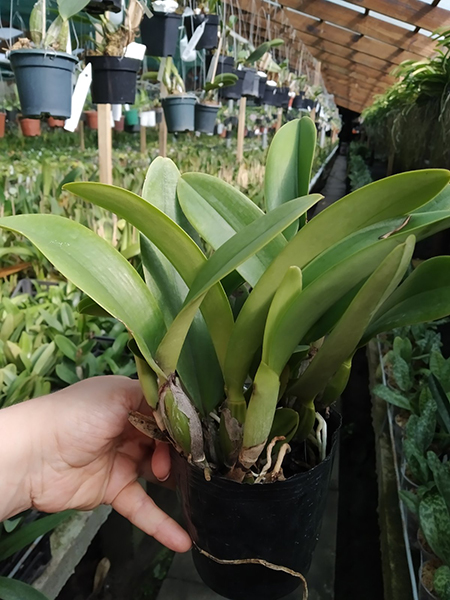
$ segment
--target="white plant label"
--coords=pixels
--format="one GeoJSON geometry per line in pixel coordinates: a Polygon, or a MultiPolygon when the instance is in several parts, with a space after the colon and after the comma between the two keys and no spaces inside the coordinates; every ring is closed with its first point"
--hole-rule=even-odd
{"type": "Polygon", "coordinates": [[[144,44],[140,44],[136,42],[132,42],[126,48],[124,56],[130,58],[136,59],[141,61],[145,58],[146,47],[144,44]]]}
{"type": "Polygon", "coordinates": [[[119,121],[121,120],[122,112],[122,105],[118,104],[113,104],[112,107],[112,113],[113,121],[119,121]]]}
{"type": "Polygon", "coordinates": [[[183,51],[181,57],[184,62],[188,61],[191,54],[194,51],[197,44],[204,32],[206,26],[206,22],[204,20],[195,30],[185,49],[183,51]]]}
{"type": "Polygon", "coordinates": [[[64,129],[71,132],[74,132],[78,125],[89,90],[92,80],[92,65],[89,63],[82,71],[79,76],[72,96],[72,106],[70,118],[65,121],[64,129]]]}

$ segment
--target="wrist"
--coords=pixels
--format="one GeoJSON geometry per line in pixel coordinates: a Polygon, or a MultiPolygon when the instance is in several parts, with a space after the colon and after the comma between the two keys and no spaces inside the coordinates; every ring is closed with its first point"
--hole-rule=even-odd
{"type": "Polygon", "coordinates": [[[35,401],[29,401],[0,410],[0,435],[2,451],[0,455],[0,521],[8,518],[32,506],[31,489],[31,477],[36,468],[36,454],[34,450],[34,440],[33,423],[36,424],[36,410],[35,401]]]}

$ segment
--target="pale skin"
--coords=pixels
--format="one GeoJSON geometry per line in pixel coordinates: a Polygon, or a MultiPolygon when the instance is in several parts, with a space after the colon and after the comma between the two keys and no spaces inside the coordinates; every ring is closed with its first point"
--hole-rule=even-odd
{"type": "Polygon", "coordinates": [[[31,507],[49,513],[71,509],[90,510],[102,504],[108,504],[142,530],[173,550],[183,552],[191,548],[191,541],[187,533],[155,504],[136,480],[141,476],[153,481],[166,481],[170,474],[169,445],[153,441],[132,427],[128,421],[128,412],[139,410],[145,413],[145,403],[139,383],[125,377],[105,376],[86,380],[56,393],[0,410],[0,521],[31,507]]]}

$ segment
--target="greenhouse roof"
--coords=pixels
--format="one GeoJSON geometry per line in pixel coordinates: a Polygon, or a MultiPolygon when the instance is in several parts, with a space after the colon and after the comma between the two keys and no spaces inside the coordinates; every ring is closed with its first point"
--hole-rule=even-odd
{"type": "MultiPolygon", "coordinates": [[[[314,57],[321,62],[321,71],[327,90],[335,96],[337,104],[359,112],[372,102],[373,96],[384,91],[394,80],[391,74],[393,69],[404,60],[420,60],[433,55],[436,44],[430,33],[443,26],[450,26],[450,0],[281,0],[281,4],[265,0],[256,0],[270,14],[272,23],[288,24],[297,30],[300,37],[314,57]]],[[[255,0],[241,0],[241,8],[249,11],[255,0]]]]}

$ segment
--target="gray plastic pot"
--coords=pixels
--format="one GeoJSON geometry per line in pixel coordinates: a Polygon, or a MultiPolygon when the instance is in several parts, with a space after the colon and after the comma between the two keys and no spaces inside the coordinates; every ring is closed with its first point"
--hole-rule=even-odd
{"type": "Polygon", "coordinates": [[[214,128],[217,115],[220,105],[195,104],[195,130],[204,133],[214,133],[214,128]]]}
{"type": "Polygon", "coordinates": [[[66,119],[70,117],[73,86],[73,74],[75,66],[78,61],[75,57],[69,54],[50,50],[28,49],[26,50],[18,50],[10,52],[10,60],[15,76],[20,100],[22,115],[26,117],[39,117],[43,115],[49,115],[57,118],[66,119]]]}
{"type": "Polygon", "coordinates": [[[197,101],[195,97],[184,95],[179,95],[175,96],[169,96],[161,100],[167,125],[168,132],[172,133],[190,131],[194,131],[195,119],[195,106],[197,101]]]}

